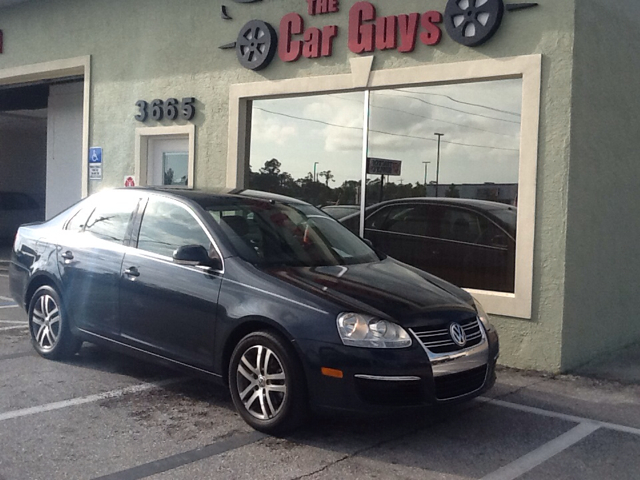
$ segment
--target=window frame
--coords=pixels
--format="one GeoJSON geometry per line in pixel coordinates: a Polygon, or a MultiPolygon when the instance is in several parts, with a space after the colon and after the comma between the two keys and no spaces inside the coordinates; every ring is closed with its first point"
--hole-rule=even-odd
{"type": "Polygon", "coordinates": [[[136,185],[143,186],[160,186],[171,189],[194,189],[195,177],[195,124],[187,125],[165,126],[155,127],[143,127],[135,129],[135,173],[136,185]],[[188,174],[187,185],[174,185],[170,186],[160,185],[149,185],[148,178],[148,158],[150,141],[162,139],[178,139],[185,136],[188,138],[188,174]]]}
{"type": "MultiPolygon", "coordinates": [[[[250,148],[251,126],[251,102],[255,100],[359,91],[369,92],[379,89],[457,83],[465,83],[516,78],[522,78],[522,116],[520,146],[518,209],[515,286],[514,293],[507,293],[470,289],[466,289],[482,303],[488,313],[523,319],[532,319],[537,176],[542,70],[542,54],[515,57],[490,59],[372,71],[373,56],[351,58],[352,73],[287,79],[276,82],[268,81],[231,85],[229,94],[230,108],[226,187],[232,189],[243,188],[246,167],[250,148]]],[[[367,137],[365,132],[363,157],[366,156],[367,137]]]]}

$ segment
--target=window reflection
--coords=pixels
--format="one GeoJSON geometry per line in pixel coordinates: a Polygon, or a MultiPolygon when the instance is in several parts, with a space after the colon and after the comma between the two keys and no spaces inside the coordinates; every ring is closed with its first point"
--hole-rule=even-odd
{"type": "Polygon", "coordinates": [[[183,207],[172,202],[151,197],[145,210],[140,229],[138,244],[139,249],[168,257],[172,257],[175,250],[181,246],[190,245],[201,245],[211,252],[212,248],[211,241],[195,218],[183,207]]]}
{"type": "Polygon", "coordinates": [[[163,152],[163,185],[168,186],[188,186],[188,152],[163,152]]]}
{"type": "MultiPolygon", "coordinates": [[[[104,240],[119,243],[123,243],[125,238],[127,227],[139,200],[138,198],[128,198],[115,202],[111,202],[98,205],[93,212],[86,223],[84,231],[104,240]]],[[[76,218],[81,219],[81,213],[76,218]]],[[[77,228],[81,228],[80,224],[77,228]]]]}
{"type": "Polygon", "coordinates": [[[361,175],[364,93],[341,94],[254,101],[252,112],[251,150],[248,177],[244,183],[248,188],[277,193],[304,200],[316,206],[335,205],[360,205],[360,179],[361,175]]]}
{"type": "Polygon", "coordinates": [[[359,233],[360,221],[359,208],[365,208],[365,236],[387,254],[435,274],[461,287],[508,292],[514,292],[516,217],[518,196],[522,87],[522,78],[480,82],[386,89],[371,92],[366,175],[364,179],[366,204],[361,207],[363,115],[365,97],[364,93],[345,93],[282,99],[253,101],[250,167],[246,183],[249,188],[288,195],[324,208],[355,233],[359,233]]]}

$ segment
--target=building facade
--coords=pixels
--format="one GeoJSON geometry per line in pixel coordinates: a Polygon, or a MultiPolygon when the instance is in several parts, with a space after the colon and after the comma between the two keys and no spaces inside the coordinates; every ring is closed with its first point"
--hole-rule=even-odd
{"type": "MultiPolygon", "coordinates": [[[[483,303],[500,331],[504,365],[552,371],[569,369],[640,339],[635,275],[640,269],[634,247],[640,224],[630,209],[640,201],[634,107],[640,102],[631,88],[640,70],[635,51],[640,42],[636,19],[640,8],[633,0],[541,0],[536,3],[496,0],[305,0],[114,0],[0,1],[0,190],[22,190],[43,203],[47,218],[91,192],[128,185],[166,185],[178,188],[259,188],[297,196],[318,205],[339,204],[366,206],[387,199],[426,196],[473,198],[517,206],[515,245],[507,287],[497,290],[474,284],[469,290],[483,303]]],[[[442,231],[476,223],[483,233],[482,221],[441,214],[442,231]]],[[[493,236],[485,246],[494,251],[503,247],[493,236]]]]}

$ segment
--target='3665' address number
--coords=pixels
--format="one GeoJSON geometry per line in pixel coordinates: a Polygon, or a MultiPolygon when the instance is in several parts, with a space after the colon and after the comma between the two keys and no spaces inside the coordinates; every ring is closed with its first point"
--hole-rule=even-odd
{"type": "Polygon", "coordinates": [[[195,102],[197,100],[193,97],[185,97],[180,101],[175,98],[171,98],[165,101],[156,99],[149,103],[143,100],[136,102],[136,106],[139,112],[134,117],[137,121],[144,122],[149,118],[159,122],[165,118],[171,120],[183,119],[188,121],[194,118],[195,112],[195,102]]]}

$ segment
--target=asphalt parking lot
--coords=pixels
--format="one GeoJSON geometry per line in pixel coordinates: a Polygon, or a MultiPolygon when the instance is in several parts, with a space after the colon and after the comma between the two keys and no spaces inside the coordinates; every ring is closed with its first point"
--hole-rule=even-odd
{"type": "Polygon", "coordinates": [[[456,408],[361,418],[315,418],[303,429],[286,438],[269,437],[251,430],[235,412],[228,393],[216,386],[86,344],[74,360],[62,363],[43,360],[30,347],[25,315],[9,298],[5,265],[0,262],[0,479],[208,479],[371,479],[640,479],[640,386],[575,377],[552,377],[501,369],[496,387],[485,397],[456,408]]]}

